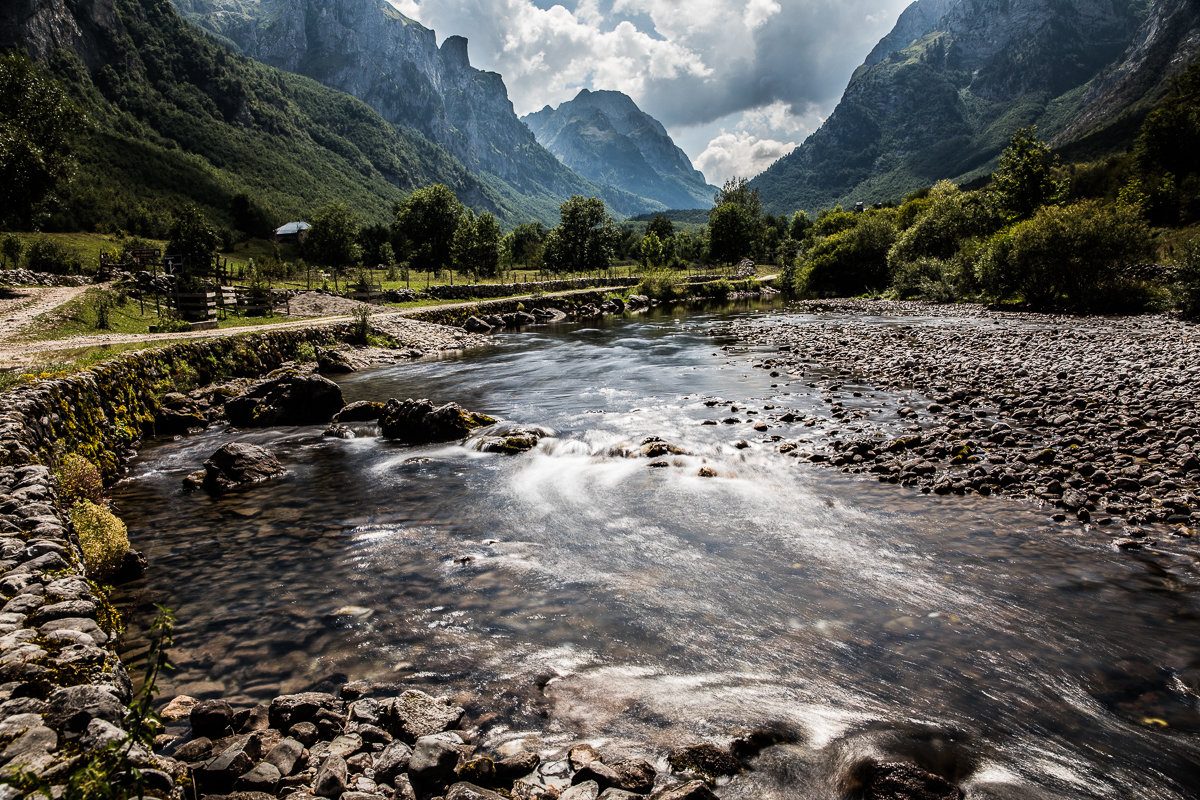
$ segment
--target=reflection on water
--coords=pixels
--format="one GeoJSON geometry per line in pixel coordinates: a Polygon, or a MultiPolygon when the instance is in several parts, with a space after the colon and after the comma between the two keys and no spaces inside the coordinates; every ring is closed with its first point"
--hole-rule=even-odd
{"type": "MultiPolygon", "coordinates": [[[[825,414],[815,389],[750,368],[750,354],[712,336],[722,316],[710,313],[559,327],[499,338],[488,352],[355,374],[342,382],[347,400],[414,396],[449,401],[513,422],[542,425],[557,434],[517,458],[476,452],[467,444],[403,447],[377,439],[368,425],[355,440],[323,439],[319,427],[232,434],[222,431],[146,448],[116,496],[132,540],[150,559],[149,577],[124,593],[130,605],[167,604],[180,620],[168,695],[178,692],[254,702],[344,676],[411,685],[459,697],[492,740],[536,730],[549,742],[567,732],[654,750],[699,737],[723,738],[769,723],[795,742],[771,749],[754,772],[721,789],[725,797],[835,796],[836,775],[869,754],[951,763],[977,797],[1196,797],[1200,779],[1200,634],[1196,579],[1183,558],[1119,555],[1087,532],[1056,525],[1030,505],[969,497],[938,498],[845,476],[780,455],[769,436],[814,437],[817,429],[775,422],[765,434],[752,425],[779,413],[825,414]],[[181,478],[229,438],[268,444],[290,470],[285,480],[222,498],[180,492],[181,478]],[[613,454],[655,435],[687,451],[655,460],[613,454]],[[739,407],[705,405],[711,397],[729,398],[739,407]]],[[[890,420],[869,391],[860,402],[885,426],[890,420]]]]}

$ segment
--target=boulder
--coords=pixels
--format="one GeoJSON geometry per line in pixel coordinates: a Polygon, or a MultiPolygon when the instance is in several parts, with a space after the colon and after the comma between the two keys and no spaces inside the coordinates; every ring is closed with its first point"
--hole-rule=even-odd
{"type": "Polygon", "coordinates": [[[495,430],[482,438],[474,445],[477,451],[513,455],[534,449],[541,438],[554,435],[549,431],[544,429],[531,427],[510,427],[506,426],[495,430]]]}
{"type": "Polygon", "coordinates": [[[717,800],[717,796],[705,782],[698,780],[689,782],[664,789],[652,795],[652,800],[717,800]]]}
{"type": "Polygon", "coordinates": [[[232,425],[239,427],[265,427],[277,425],[296,425],[327,423],[344,405],[340,387],[328,379],[316,374],[303,374],[293,370],[286,370],[273,377],[254,385],[242,394],[227,401],[225,405],[226,417],[232,425]]]}
{"type": "Polygon", "coordinates": [[[384,438],[396,440],[406,444],[421,444],[452,441],[465,438],[472,429],[496,422],[488,416],[468,411],[453,402],[436,408],[429,399],[414,400],[410,398],[405,400],[392,399],[387,402],[380,418],[381,432],[384,438]]]}
{"type": "Polygon", "coordinates": [[[208,738],[214,740],[233,734],[234,710],[228,702],[223,700],[207,700],[198,703],[190,710],[189,718],[194,736],[208,738]]]}
{"type": "Polygon", "coordinates": [[[416,690],[407,690],[397,697],[384,702],[381,708],[382,720],[386,725],[388,732],[401,741],[411,744],[421,738],[445,731],[457,725],[464,713],[464,709],[455,705],[445,698],[435,698],[416,690]]]}
{"type": "Polygon", "coordinates": [[[871,764],[865,777],[863,797],[867,800],[961,800],[964,792],[941,777],[928,772],[913,764],[902,762],[884,762],[871,764]]]}
{"type": "Polygon", "coordinates": [[[472,333],[485,333],[490,332],[492,326],[477,316],[470,316],[464,324],[464,329],[472,333]]]}
{"type": "MultiPolygon", "coordinates": [[[[234,442],[224,445],[209,458],[204,465],[203,487],[211,491],[223,492],[278,477],[287,472],[278,460],[262,447],[250,444],[234,442]]],[[[184,482],[190,484],[196,479],[190,475],[184,482]]]]}
{"type": "Polygon", "coordinates": [[[383,411],[385,404],[377,401],[355,401],[343,407],[334,418],[334,422],[338,423],[357,422],[368,422],[378,420],[383,411]]]}
{"type": "Polygon", "coordinates": [[[464,748],[457,736],[443,733],[422,737],[416,741],[409,763],[408,774],[419,794],[437,790],[445,785],[453,778],[464,748]]]}
{"type": "Polygon", "coordinates": [[[674,749],[668,755],[667,760],[673,772],[689,773],[710,779],[735,774],[741,771],[743,765],[727,751],[709,743],[703,743],[674,749]]]}
{"type": "Polygon", "coordinates": [[[317,352],[317,359],[318,371],[322,374],[344,374],[356,372],[362,368],[363,364],[351,354],[343,350],[320,348],[317,352]]]}

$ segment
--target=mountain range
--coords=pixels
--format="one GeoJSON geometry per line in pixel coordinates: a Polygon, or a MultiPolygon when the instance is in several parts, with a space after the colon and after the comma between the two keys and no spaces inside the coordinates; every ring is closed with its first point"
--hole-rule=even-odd
{"type": "Polygon", "coordinates": [[[1200,11],[1192,0],[919,0],[903,11],[892,31],[876,46],[853,75],[838,104],[816,133],[753,180],[770,212],[813,211],[839,204],[899,200],[908,192],[946,178],[965,182],[989,173],[1015,128],[1035,124],[1040,137],[1090,156],[1125,147],[1150,106],[1164,95],[1171,76],[1181,71],[1200,51],[1200,11]]]}

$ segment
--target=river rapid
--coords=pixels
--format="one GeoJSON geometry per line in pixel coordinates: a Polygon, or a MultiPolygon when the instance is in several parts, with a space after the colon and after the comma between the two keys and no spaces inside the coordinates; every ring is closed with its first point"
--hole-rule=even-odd
{"type": "MultiPolygon", "coordinates": [[[[673,746],[770,729],[782,743],[763,752],[753,769],[717,789],[722,798],[838,798],[865,760],[908,760],[960,782],[970,797],[1077,798],[1200,798],[1200,581],[1191,559],[1168,552],[1119,553],[1106,533],[1050,522],[1050,510],[1030,503],[968,495],[935,497],[788,457],[770,437],[813,441],[830,428],[803,422],[830,409],[801,377],[774,377],[751,365],[758,352],[721,333],[730,319],[785,313],[772,307],[730,307],[559,325],[499,336],[488,349],[354,374],[340,380],[346,400],[426,397],[554,432],[531,452],[516,456],[480,453],[468,442],[410,448],[383,441],[365,424],[353,439],[322,437],[323,426],[232,433],[226,429],[145,447],[113,494],[132,541],[149,559],[148,575],[119,592],[131,618],[125,656],[137,658],[154,602],[174,609],[180,621],[163,698],[182,693],[251,705],[290,692],[361,678],[449,695],[466,708],[486,748],[554,751],[577,739],[654,759],[673,746]],[[183,493],[180,480],[230,438],[268,446],[290,471],[283,479],[223,497],[183,493]],[[687,452],[658,458],[622,456],[653,435],[687,452]],[[756,432],[752,424],[786,408],[798,421],[756,432]]],[[[845,396],[885,427],[891,423],[880,392],[846,383],[845,396]]]]}

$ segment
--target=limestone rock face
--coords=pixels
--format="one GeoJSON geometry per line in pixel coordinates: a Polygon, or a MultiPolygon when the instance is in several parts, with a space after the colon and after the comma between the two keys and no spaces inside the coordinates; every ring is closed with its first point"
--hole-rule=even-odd
{"type": "MultiPolygon", "coordinates": [[[[1174,57],[1195,47],[1195,10],[1183,9],[1188,0],[1153,0],[1148,6],[1126,0],[1065,0],[1059,4],[1031,0],[918,0],[903,13],[895,26],[855,72],[835,110],[809,139],[751,182],[760,192],[767,210],[776,213],[899,199],[903,194],[945,178],[962,182],[990,172],[1015,127],[1036,123],[1040,138],[1049,139],[1070,127],[1071,120],[1084,112],[1099,76],[1118,73],[1131,58],[1160,76],[1174,57]]],[[[1103,106],[1108,119],[1136,99],[1126,94],[1126,100],[1103,106]]]]}

